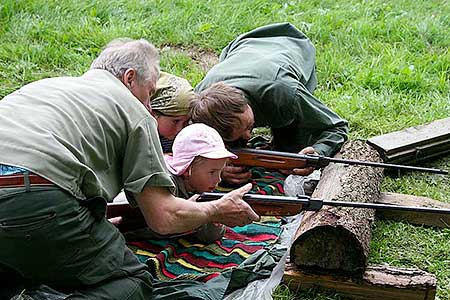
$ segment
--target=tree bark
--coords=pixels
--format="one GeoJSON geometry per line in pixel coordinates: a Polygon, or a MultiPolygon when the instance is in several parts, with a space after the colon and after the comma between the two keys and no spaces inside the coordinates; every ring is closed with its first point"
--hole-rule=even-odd
{"type": "MultiPolygon", "coordinates": [[[[291,261],[301,269],[309,272],[333,274],[355,277],[361,277],[365,270],[369,251],[369,245],[371,238],[371,227],[374,220],[375,210],[367,209],[335,207],[324,207],[318,212],[305,212],[294,242],[291,248],[291,261]]],[[[359,202],[374,202],[380,197],[380,188],[383,177],[383,169],[363,166],[351,166],[340,164],[331,164],[323,170],[321,178],[311,198],[359,202]]],[[[381,162],[379,154],[367,144],[358,140],[346,143],[340,152],[335,157],[381,162]]]]}

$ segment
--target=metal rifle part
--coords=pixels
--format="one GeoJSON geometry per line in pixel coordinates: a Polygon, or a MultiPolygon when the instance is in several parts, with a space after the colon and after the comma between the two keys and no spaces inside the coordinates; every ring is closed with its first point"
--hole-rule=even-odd
{"type": "Polygon", "coordinates": [[[277,157],[280,157],[305,160],[308,166],[312,166],[321,168],[326,166],[330,163],[338,163],[350,165],[359,165],[391,169],[426,172],[437,174],[448,175],[449,171],[441,169],[430,168],[393,164],[372,162],[368,161],[354,160],[327,157],[322,155],[298,154],[294,153],[255,149],[243,148],[237,148],[229,150],[239,156],[240,153],[243,154],[247,153],[255,156],[259,160],[268,162],[273,161],[275,164],[277,161],[277,157]],[[272,158],[267,156],[272,156],[272,158]]]}
{"type": "MultiPolygon", "coordinates": [[[[250,206],[254,203],[264,203],[268,204],[272,203],[283,204],[294,204],[303,205],[301,210],[312,211],[320,210],[323,206],[346,207],[372,209],[394,210],[409,211],[428,213],[433,213],[450,214],[450,209],[446,209],[427,207],[405,206],[374,203],[353,202],[325,200],[321,199],[315,199],[305,195],[300,195],[296,197],[277,196],[273,196],[254,194],[244,194],[243,198],[250,206]]],[[[202,202],[216,200],[227,194],[223,193],[203,192],[197,200],[198,202],[202,202]]]]}

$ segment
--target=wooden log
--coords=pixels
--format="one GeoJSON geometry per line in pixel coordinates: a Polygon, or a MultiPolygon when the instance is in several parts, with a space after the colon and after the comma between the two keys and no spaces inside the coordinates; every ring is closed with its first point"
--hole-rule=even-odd
{"type": "MultiPolygon", "coordinates": [[[[377,210],[376,217],[398,221],[407,222],[411,224],[420,225],[448,228],[450,227],[450,215],[446,214],[432,213],[421,213],[409,211],[399,211],[377,210]]],[[[450,209],[450,204],[435,200],[425,197],[393,193],[384,192],[376,202],[376,203],[393,205],[424,207],[429,207],[446,209],[450,209]]]]}
{"type": "MultiPolygon", "coordinates": [[[[340,274],[349,276],[360,277],[364,272],[367,262],[371,237],[371,227],[374,219],[375,211],[371,209],[360,209],[327,206],[316,212],[305,212],[291,249],[291,261],[304,270],[310,270],[317,272],[340,274]]],[[[339,164],[331,164],[323,170],[321,179],[312,196],[314,198],[345,201],[372,202],[379,197],[381,184],[383,177],[383,169],[359,166],[350,166],[339,164]]],[[[373,148],[361,141],[351,141],[344,145],[339,156],[348,159],[357,159],[380,162],[380,156],[373,148]]]]}
{"type": "Polygon", "coordinates": [[[431,300],[435,298],[436,290],[436,278],[434,275],[418,269],[410,268],[403,268],[379,265],[369,265],[366,270],[361,279],[351,279],[344,277],[338,277],[331,275],[321,275],[304,272],[290,262],[286,266],[283,279],[284,283],[293,289],[307,289],[315,287],[327,290],[331,290],[342,296],[356,299],[379,300],[377,299],[390,300],[406,299],[411,300],[431,300]]]}
{"type": "Polygon", "coordinates": [[[396,163],[413,163],[419,161],[426,160],[446,154],[450,152],[450,117],[445,119],[437,120],[433,122],[378,136],[370,138],[367,142],[378,150],[384,161],[396,163]]]}

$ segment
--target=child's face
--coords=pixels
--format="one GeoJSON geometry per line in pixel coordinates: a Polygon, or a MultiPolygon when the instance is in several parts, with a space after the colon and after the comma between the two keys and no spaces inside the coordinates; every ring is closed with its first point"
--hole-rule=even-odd
{"type": "Polygon", "coordinates": [[[219,159],[212,159],[202,158],[198,161],[193,163],[190,167],[191,170],[186,171],[185,175],[186,183],[186,187],[189,192],[194,192],[198,193],[205,192],[209,192],[214,190],[221,179],[220,175],[222,170],[225,166],[227,158],[219,159]]]}
{"type": "Polygon", "coordinates": [[[171,116],[157,115],[156,117],[158,125],[158,131],[160,135],[170,140],[173,140],[178,133],[185,127],[187,126],[189,120],[189,116],[187,115],[172,117],[171,116]]]}

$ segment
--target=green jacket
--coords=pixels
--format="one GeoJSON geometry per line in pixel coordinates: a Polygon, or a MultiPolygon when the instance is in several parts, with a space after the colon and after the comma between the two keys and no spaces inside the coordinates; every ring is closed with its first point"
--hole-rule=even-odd
{"type": "Polygon", "coordinates": [[[219,63],[210,70],[204,79],[196,88],[196,92],[200,92],[214,83],[222,81],[243,91],[255,115],[255,127],[269,126],[272,130],[275,145],[278,150],[296,152],[307,146],[313,146],[318,153],[325,155],[331,155],[337,151],[347,139],[348,123],[314,97],[313,92],[317,84],[315,69],[315,48],[306,36],[289,23],[283,23],[264,26],[243,34],[238,37],[222,50],[219,63]]]}
{"type": "MultiPolygon", "coordinates": [[[[77,198],[81,200],[100,197],[108,201],[113,199],[122,188],[131,193],[140,193],[145,186],[152,186],[174,188],[173,184],[167,172],[157,132],[157,123],[135,96],[112,74],[103,70],[90,70],[79,77],[66,77],[48,78],[31,83],[8,95],[0,103],[0,164],[21,167],[48,179],[77,198]]],[[[132,205],[136,205],[132,199],[132,205]]]]}

